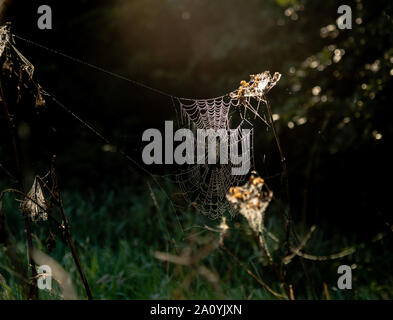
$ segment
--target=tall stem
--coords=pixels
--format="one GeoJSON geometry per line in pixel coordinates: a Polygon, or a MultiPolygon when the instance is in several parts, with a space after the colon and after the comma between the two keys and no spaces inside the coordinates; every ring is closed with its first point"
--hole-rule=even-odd
{"type": "MultiPolygon", "coordinates": [[[[289,187],[288,176],[287,172],[286,159],[283,152],[280,141],[279,137],[276,130],[271,109],[269,102],[265,98],[265,102],[267,109],[269,118],[273,131],[276,143],[280,154],[282,169],[282,182],[285,186],[287,200],[288,204],[288,208],[286,228],[286,243],[289,253],[291,252],[290,243],[289,239],[291,230],[295,240],[297,246],[300,242],[298,238],[290,212],[291,208],[290,204],[289,187]]],[[[311,294],[314,300],[316,298],[308,271],[302,258],[301,262],[310,290],[311,294]]]]}
{"type": "Polygon", "coordinates": [[[93,297],[90,289],[83,269],[80,260],[74,243],[72,239],[68,222],[63,206],[62,200],[60,194],[58,199],[59,203],[60,210],[62,215],[65,232],[71,251],[74,260],[80,275],[85,288],[85,290],[89,300],[93,300],[93,297]]]}
{"type": "MultiPolygon", "coordinates": [[[[27,242],[28,264],[31,270],[32,281],[29,281],[29,299],[38,300],[38,288],[34,282],[37,277],[36,265],[32,258],[33,244],[30,222],[28,216],[24,213],[24,220],[27,242]]],[[[17,167],[18,177],[20,187],[23,189],[23,184],[22,173],[19,155],[18,148],[18,142],[17,137],[15,133],[13,120],[11,119],[3,92],[1,80],[0,81],[0,97],[1,103],[8,125],[9,131],[13,146],[15,162],[17,167]]]]}
{"type": "MultiPolygon", "coordinates": [[[[65,212],[62,199],[59,191],[57,190],[54,193],[41,178],[38,178],[41,183],[50,194],[52,198],[56,201],[58,207],[59,207],[62,217],[63,222],[62,227],[70,247],[73,258],[85,288],[86,294],[89,300],[94,300],[86,277],[78,255],[76,247],[72,239],[71,233],[68,220],[65,212]]],[[[52,167],[51,169],[53,182],[55,189],[59,189],[58,188],[58,184],[57,177],[54,172],[54,163],[55,155],[52,160],[52,167]]]]}

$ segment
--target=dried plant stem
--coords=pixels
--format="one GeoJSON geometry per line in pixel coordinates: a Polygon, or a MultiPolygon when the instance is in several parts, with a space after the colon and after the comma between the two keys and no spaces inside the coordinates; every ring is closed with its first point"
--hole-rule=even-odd
{"type": "MultiPolygon", "coordinates": [[[[265,99],[264,99],[271,124],[276,143],[280,154],[282,169],[282,182],[285,186],[286,196],[288,204],[288,208],[286,216],[287,221],[286,226],[286,245],[288,250],[288,254],[292,253],[291,252],[290,241],[290,236],[291,230],[294,237],[297,246],[300,243],[295,230],[293,221],[290,212],[291,205],[290,204],[289,187],[288,176],[287,172],[286,159],[284,155],[279,137],[274,123],[273,116],[269,102],[265,99]]],[[[316,298],[309,275],[308,271],[305,265],[303,260],[301,260],[302,267],[304,271],[311,294],[315,301],[316,298]]]]}
{"type": "Polygon", "coordinates": [[[220,244],[222,245],[220,246],[243,270],[253,278],[263,287],[270,293],[274,296],[279,299],[287,299],[289,298],[276,292],[272,289],[258,277],[241,262],[224,244],[220,244]]]}
{"type": "Polygon", "coordinates": [[[268,126],[270,126],[269,125],[264,118],[261,117],[258,112],[259,108],[260,101],[258,101],[258,106],[255,110],[251,103],[244,99],[243,104],[245,108],[245,111],[242,117],[245,119],[246,117],[246,112],[248,108],[255,116],[255,120],[257,117],[261,120],[268,126]]]}
{"type": "MultiPolygon", "coordinates": [[[[5,193],[11,192],[20,194],[21,195],[25,198],[32,202],[36,205],[43,211],[47,213],[48,213],[46,208],[45,208],[37,201],[28,195],[21,191],[16,189],[4,189],[0,194],[0,199],[1,201],[5,193]]],[[[60,225],[56,219],[52,219],[54,220],[60,225]]]]}
{"type": "Polygon", "coordinates": [[[82,280],[89,300],[93,300],[93,297],[90,289],[83,269],[80,260],[74,243],[72,239],[71,235],[67,218],[63,207],[62,201],[60,198],[60,207],[63,219],[65,232],[72,254],[74,260],[81,277],[82,280]]]}
{"type": "MultiPolygon", "coordinates": [[[[86,293],[89,299],[93,299],[87,280],[79,259],[75,245],[71,237],[68,220],[67,219],[60,194],[56,197],[50,189],[46,185],[42,179],[39,179],[42,184],[45,185],[48,192],[50,192],[52,197],[56,202],[60,210],[62,216],[64,232],[70,247],[72,255],[85,287],[86,293]]],[[[2,88],[1,81],[0,84],[0,98],[4,113],[8,123],[10,135],[12,140],[14,151],[15,160],[18,171],[18,179],[22,188],[22,176],[18,149],[17,138],[14,129],[14,125],[9,113],[2,88]]],[[[36,266],[32,256],[33,248],[33,244],[31,228],[29,217],[24,213],[24,219],[27,242],[28,264],[31,268],[32,280],[37,278],[36,266]]],[[[38,299],[38,288],[33,281],[30,282],[29,291],[29,299],[38,299]]]]}
{"type": "Polygon", "coordinates": [[[297,254],[306,244],[310,238],[313,232],[315,231],[316,227],[317,226],[313,225],[310,230],[308,234],[305,237],[297,248],[291,250],[292,252],[291,254],[283,258],[283,264],[287,264],[291,262],[291,261],[297,254]]]}
{"type": "Polygon", "coordinates": [[[295,297],[293,288],[292,284],[289,285],[289,290],[290,294],[289,297],[290,295],[290,300],[295,300],[295,297]]]}
{"type": "Polygon", "coordinates": [[[281,144],[274,122],[273,116],[269,102],[265,99],[264,99],[269,118],[278,150],[280,154],[280,159],[282,168],[281,181],[285,186],[286,200],[288,204],[288,208],[286,216],[287,221],[286,226],[286,245],[289,253],[290,244],[289,241],[290,234],[290,230],[292,226],[292,219],[290,213],[290,205],[289,186],[287,170],[286,161],[281,144]]]}
{"type": "Polygon", "coordinates": [[[330,300],[330,296],[328,288],[326,283],[324,281],[323,283],[324,291],[326,299],[326,300],[330,300]]]}
{"type": "Polygon", "coordinates": [[[280,280],[287,294],[287,296],[290,296],[290,291],[285,279],[282,268],[279,268],[277,264],[274,261],[272,257],[268,248],[266,240],[263,233],[257,236],[260,249],[264,252],[268,259],[269,263],[276,273],[280,280]]]}
{"type": "MultiPolygon", "coordinates": [[[[290,237],[291,233],[292,233],[297,247],[300,243],[295,230],[293,221],[291,215],[291,209],[289,190],[288,174],[287,171],[286,161],[278,134],[275,125],[272,112],[270,105],[268,101],[265,97],[263,97],[257,100],[264,102],[266,106],[269,120],[272,128],[277,147],[280,155],[281,165],[282,166],[281,181],[285,188],[285,192],[286,200],[288,204],[288,209],[285,209],[286,227],[286,235],[285,244],[289,256],[292,252],[291,253],[290,237]]],[[[301,260],[302,267],[304,271],[311,294],[314,300],[316,298],[308,271],[303,260],[301,260]]],[[[243,104],[246,108],[250,108],[255,114],[256,110],[251,107],[249,103],[245,100],[243,104]]],[[[258,116],[262,121],[266,123],[266,121],[258,115],[258,116]]]]}
{"type": "Polygon", "coordinates": [[[8,175],[8,177],[12,179],[16,182],[19,182],[15,176],[0,163],[0,169],[2,169],[4,173],[8,175]]]}
{"type": "Polygon", "coordinates": [[[21,257],[18,253],[14,237],[8,228],[6,224],[5,213],[2,208],[3,192],[0,195],[0,242],[4,244],[4,249],[5,257],[8,262],[12,267],[10,268],[1,264],[0,267],[15,275],[22,288],[23,292],[23,296],[28,296],[29,282],[28,271],[21,262],[21,257]]]}
{"type": "MultiPolygon", "coordinates": [[[[288,192],[289,193],[288,179],[287,173],[286,160],[282,149],[280,140],[275,126],[273,116],[269,102],[265,99],[266,108],[268,113],[270,123],[271,123],[272,128],[276,143],[280,154],[280,158],[282,166],[282,179],[283,179],[288,192]]],[[[289,202],[289,194],[288,195],[287,193],[288,199],[287,199],[289,202]]]]}
{"type": "Polygon", "coordinates": [[[21,169],[19,158],[19,154],[17,144],[17,138],[14,129],[14,124],[10,116],[6,101],[3,92],[1,80],[0,81],[0,98],[4,114],[7,121],[8,126],[10,135],[12,142],[14,154],[14,158],[17,169],[20,175],[21,169]]]}
{"type": "Polygon", "coordinates": [[[32,257],[33,247],[32,235],[30,222],[27,214],[24,214],[24,220],[26,231],[27,240],[28,246],[28,263],[31,267],[32,280],[30,284],[29,291],[29,297],[34,300],[38,300],[38,288],[34,282],[37,276],[36,266],[34,261],[32,257]]]}
{"type": "MultiPolygon", "coordinates": [[[[17,167],[19,184],[23,188],[22,178],[22,174],[19,157],[18,146],[17,141],[17,137],[14,130],[14,125],[9,113],[7,105],[3,91],[1,80],[0,82],[0,98],[3,110],[8,123],[9,131],[13,146],[15,162],[17,167]]],[[[30,222],[27,215],[24,213],[24,220],[25,228],[27,243],[27,258],[28,268],[30,268],[31,272],[32,279],[36,279],[37,274],[36,267],[35,263],[32,258],[33,243],[30,222]]],[[[29,299],[38,300],[38,288],[33,280],[29,284],[29,299]]]]}
{"type": "Polygon", "coordinates": [[[267,244],[266,240],[264,236],[263,231],[262,232],[262,233],[258,235],[258,242],[261,249],[264,252],[268,259],[270,264],[273,265],[274,263],[274,262],[270,253],[270,251],[267,244]]]}
{"type": "MultiPolygon", "coordinates": [[[[69,228],[68,220],[66,218],[64,223],[62,224],[53,217],[48,213],[46,208],[42,207],[40,203],[39,203],[34,199],[30,197],[22,191],[15,189],[6,189],[1,192],[0,196],[0,200],[2,199],[5,193],[10,192],[18,193],[19,194],[36,204],[40,209],[44,211],[48,214],[48,218],[53,219],[58,225],[63,227],[63,231],[65,231],[65,234],[70,246],[73,258],[80,274],[85,287],[88,298],[91,300],[93,299],[90,289],[78,256],[76,248],[72,240],[69,228]]],[[[62,204],[63,203],[59,204],[53,193],[41,178],[37,177],[40,182],[51,195],[52,198],[57,202],[60,209],[62,211],[63,221],[64,222],[65,213],[62,204]]]]}
{"type": "Polygon", "coordinates": [[[74,243],[71,236],[68,223],[67,220],[64,210],[61,203],[61,210],[63,218],[65,231],[66,235],[72,254],[74,260],[81,277],[83,283],[89,300],[93,300],[93,297],[90,289],[83,269],[80,260],[74,243]]]}
{"type": "Polygon", "coordinates": [[[356,250],[356,248],[354,247],[350,247],[352,248],[344,249],[343,251],[333,254],[325,256],[316,256],[304,253],[300,251],[296,252],[296,256],[297,255],[305,259],[311,260],[314,261],[326,261],[331,260],[340,259],[344,257],[354,253],[356,250]]]}
{"type": "MultiPolygon", "coordinates": [[[[61,226],[62,226],[65,235],[69,244],[73,258],[85,288],[86,294],[89,300],[94,300],[86,277],[78,255],[76,247],[72,239],[68,220],[64,209],[63,202],[59,191],[56,196],[52,191],[47,185],[41,178],[37,177],[39,181],[50,194],[52,198],[56,203],[61,213],[63,222],[61,226]]],[[[54,182],[57,187],[57,178],[55,175],[54,179],[56,180],[54,182]]],[[[54,172],[53,166],[51,171],[54,172]]]]}

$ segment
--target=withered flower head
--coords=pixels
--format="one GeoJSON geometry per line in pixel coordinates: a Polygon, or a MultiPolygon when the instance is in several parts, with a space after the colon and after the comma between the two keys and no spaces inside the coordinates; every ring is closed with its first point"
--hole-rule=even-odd
{"type": "Polygon", "coordinates": [[[264,72],[259,74],[254,75],[250,75],[250,80],[251,81],[247,82],[243,80],[241,82],[241,87],[237,90],[231,93],[230,97],[234,99],[240,99],[246,97],[254,98],[258,100],[262,100],[266,93],[267,93],[277,84],[281,77],[281,73],[275,72],[272,76],[269,70],[264,72]]]}
{"type": "Polygon", "coordinates": [[[21,211],[29,216],[32,221],[40,220],[45,221],[48,219],[47,210],[47,204],[40,184],[36,177],[31,188],[24,200],[21,202],[20,207],[21,211]]]}
{"type": "Polygon", "coordinates": [[[226,197],[233,207],[239,211],[247,220],[252,230],[257,233],[261,233],[263,229],[263,224],[264,214],[273,196],[273,194],[267,186],[262,178],[258,176],[256,172],[252,172],[249,180],[245,185],[237,187],[231,187],[226,197]]]}

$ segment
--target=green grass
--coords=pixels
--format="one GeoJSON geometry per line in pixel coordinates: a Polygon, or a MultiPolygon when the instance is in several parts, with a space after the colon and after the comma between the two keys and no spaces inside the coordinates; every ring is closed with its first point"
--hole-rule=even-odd
{"type": "MultiPolygon", "coordinates": [[[[189,234],[203,231],[202,226],[208,224],[213,227],[218,225],[220,221],[211,221],[199,216],[195,210],[174,213],[161,193],[155,191],[161,210],[155,207],[148,188],[143,185],[137,193],[132,187],[117,188],[98,188],[94,191],[82,192],[75,190],[65,190],[63,196],[65,208],[70,221],[72,235],[77,245],[83,267],[95,299],[168,299],[181,298],[204,299],[271,299],[275,298],[242,270],[226,253],[218,249],[200,262],[219,276],[219,291],[201,275],[190,276],[194,269],[157,260],[153,252],[160,251],[176,254],[188,246],[193,250],[198,250],[198,245],[191,243],[188,238],[189,234]]],[[[392,239],[385,238],[360,248],[353,254],[338,261],[315,262],[305,261],[317,299],[325,299],[322,282],[327,284],[331,299],[393,299],[392,257],[388,250],[392,239]],[[353,290],[337,290],[337,267],[341,264],[353,265],[353,290]]],[[[228,222],[230,233],[225,243],[228,248],[251,270],[258,275],[276,291],[280,291],[280,284],[274,273],[265,264],[265,260],[249,233],[246,221],[240,216],[228,222]]],[[[305,247],[306,252],[321,255],[337,252],[356,241],[339,235],[325,235],[321,225],[305,247]]],[[[0,245],[0,273],[4,278],[0,283],[0,297],[7,299],[23,299],[22,290],[6,259],[4,247],[0,245]]],[[[3,203],[8,225],[17,242],[18,250],[26,256],[22,221],[13,195],[7,195],[3,203]]],[[[50,256],[60,263],[71,276],[79,298],[86,298],[83,286],[69,250],[57,236],[57,246],[50,256]]],[[[287,266],[287,279],[293,285],[296,298],[306,299],[312,298],[298,257],[287,266]]],[[[278,209],[273,206],[267,211],[267,228],[279,237],[283,238],[283,223],[278,209]]],[[[45,251],[43,240],[46,236],[45,226],[35,227],[35,245],[45,251]]],[[[59,299],[55,289],[52,293],[40,291],[40,299],[59,299]]],[[[283,245],[276,245],[275,258],[284,254],[283,245]]],[[[201,238],[213,233],[205,230],[201,238]]],[[[274,243],[270,241],[270,246],[274,248],[274,243]]]]}

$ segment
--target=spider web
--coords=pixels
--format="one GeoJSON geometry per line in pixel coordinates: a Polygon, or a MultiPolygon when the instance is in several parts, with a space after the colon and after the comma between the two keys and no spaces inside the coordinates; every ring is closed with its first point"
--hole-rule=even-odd
{"type": "MultiPolygon", "coordinates": [[[[114,73],[38,44],[18,36],[18,38],[85,65],[140,86],[170,97],[176,106],[180,110],[179,123],[182,127],[187,127],[195,133],[199,129],[219,131],[223,129],[228,132],[233,129],[236,133],[236,140],[229,139],[228,149],[238,150],[241,145],[242,163],[237,164],[230,161],[226,164],[209,165],[206,151],[204,164],[187,165],[172,176],[182,191],[182,195],[195,207],[202,213],[213,218],[219,218],[227,212],[233,217],[236,212],[227,200],[226,196],[230,187],[238,186],[244,182],[249,172],[242,175],[236,175],[232,174],[234,168],[246,165],[251,170],[254,166],[253,146],[254,138],[254,131],[252,120],[259,118],[269,129],[272,118],[270,114],[269,119],[263,110],[259,111],[262,103],[267,103],[266,95],[277,83],[282,75],[276,73],[272,76],[269,71],[254,75],[250,75],[250,82],[242,81],[239,88],[227,95],[211,99],[191,99],[179,98],[124,77],[114,73]],[[247,151],[243,146],[248,140],[251,147],[247,151]],[[250,129],[245,133],[242,129],[250,129]]],[[[16,48],[10,35],[10,24],[0,27],[0,58],[5,54],[6,60],[5,66],[9,62],[8,70],[18,76],[21,83],[23,72],[28,75],[28,79],[36,90],[36,107],[45,104],[42,94],[48,96],[105,142],[110,143],[107,139],[41,88],[33,79],[34,67],[16,48]],[[7,44],[13,49],[20,63],[19,75],[13,67],[11,61],[11,55],[8,49],[7,44]]],[[[122,153],[126,158],[137,165],[135,161],[126,154],[122,153]]],[[[201,142],[197,141],[196,150],[201,146],[201,142]]],[[[206,148],[205,140],[202,147],[206,148]]]]}
{"type": "MultiPolygon", "coordinates": [[[[266,103],[266,94],[279,80],[281,75],[276,72],[273,76],[267,71],[257,75],[251,75],[250,82],[242,81],[239,89],[227,95],[211,99],[189,100],[176,99],[177,108],[179,108],[179,125],[191,129],[194,133],[199,129],[212,130],[217,131],[223,129],[227,131],[235,129],[237,137],[235,141],[230,138],[229,149],[237,150],[242,145],[241,156],[251,170],[254,166],[253,146],[254,138],[254,128],[250,120],[260,118],[266,126],[270,127],[269,121],[264,112],[260,110],[261,103],[266,103]],[[243,146],[246,139],[250,141],[250,150],[244,150],[243,146]],[[245,128],[250,129],[245,133],[241,130],[245,128]],[[240,120],[238,124],[234,124],[236,118],[240,120]]],[[[233,175],[232,169],[241,166],[230,161],[226,164],[209,165],[205,151],[205,164],[190,165],[185,169],[181,169],[174,175],[174,179],[182,191],[184,198],[202,213],[214,219],[219,218],[227,212],[232,217],[237,213],[227,200],[226,196],[230,187],[242,185],[249,173],[241,175],[233,175]]],[[[205,142],[197,141],[196,150],[202,142],[205,148],[205,142]]]]}
{"type": "MultiPolygon", "coordinates": [[[[226,194],[231,186],[237,186],[243,182],[247,175],[233,175],[232,170],[242,165],[230,163],[226,164],[217,163],[216,165],[208,164],[207,152],[205,152],[205,164],[200,164],[190,165],[185,169],[181,169],[174,176],[176,182],[182,191],[183,196],[195,207],[202,213],[212,218],[219,218],[228,211],[232,217],[236,212],[226,199],[226,194]]],[[[251,123],[247,120],[242,120],[235,128],[231,128],[231,113],[241,106],[239,100],[224,97],[208,100],[196,100],[191,103],[178,100],[178,106],[180,109],[180,125],[185,126],[192,130],[195,134],[198,129],[212,129],[215,131],[223,129],[227,132],[231,129],[236,129],[236,141],[230,141],[227,146],[236,150],[241,146],[245,145],[246,140],[250,140],[250,151],[241,149],[242,160],[248,162],[243,164],[249,167],[253,167],[253,129],[251,123]],[[242,129],[246,127],[246,122],[250,130],[248,133],[243,133],[242,129]]],[[[197,150],[203,143],[202,148],[206,148],[206,144],[198,140],[194,150],[197,150]]],[[[215,148],[220,149],[218,143],[215,148]]]]}

